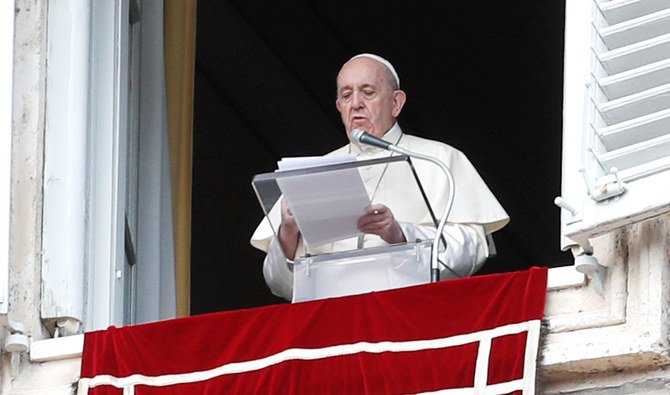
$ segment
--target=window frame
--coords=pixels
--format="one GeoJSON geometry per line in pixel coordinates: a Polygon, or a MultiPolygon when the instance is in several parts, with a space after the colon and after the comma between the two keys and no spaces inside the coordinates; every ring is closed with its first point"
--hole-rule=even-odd
{"type": "Polygon", "coordinates": [[[56,2],[49,7],[48,25],[54,29],[50,33],[47,75],[43,222],[42,227],[43,244],[41,316],[47,327],[65,319],[74,319],[82,323],[80,330],[87,331],[170,318],[176,315],[172,205],[170,182],[162,44],[163,4],[133,0],[96,1],[79,0],[71,2],[56,2]],[[137,263],[131,266],[126,248],[130,246],[137,263]]]}

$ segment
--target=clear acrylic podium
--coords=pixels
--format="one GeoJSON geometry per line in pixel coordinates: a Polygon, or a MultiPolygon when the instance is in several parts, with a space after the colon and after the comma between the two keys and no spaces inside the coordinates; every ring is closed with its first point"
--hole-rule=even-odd
{"type": "MultiPolygon", "coordinates": [[[[374,235],[363,235],[356,230],[319,245],[305,244],[304,252],[293,261],[293,302],[364,293],[421,284],[430,282],[432,240],[413,240],[403,244],[388,245],[374,235]]],[[[309,187],[317,178],[326,190],[312,190],[304,201],[289,201],[289,208],[293,211],[303,205],[319,204],[326,208],[330,206],[329,183],[321,181],[337,178],[339,172],[358,172],[372,204],[381,203],[392,209],[396,221],[437,225],[437,221],[411,161],[407,156],[400,155],[377,159],[357,161],[254,175],[252,185],[272,232],[277,236],[281,220],[280,202],[284,194],[281,187],[287,181],[296,182],[309,187]]],[[[323,220],[327,222],[334,213],[326,213],[323,220]]],[[[302,232],[304,226],[295,217],[302,232]]],[[[353,215],[361,216],[362,212],[353,215]]]]}

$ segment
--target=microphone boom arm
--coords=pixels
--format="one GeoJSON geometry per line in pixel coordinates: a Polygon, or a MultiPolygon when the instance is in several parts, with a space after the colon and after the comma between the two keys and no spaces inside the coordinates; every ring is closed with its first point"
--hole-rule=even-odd
{"type": "Polygon", "coordinates": [[[433,241],[431,252],[431,282],[436,282],[440,280],[440,274],[438,261],[439,243],[440,238],[447,219],[453,205],[455,189],[455,185],[453,175],[448,167],[441,161],[433,157],[410,151],[404,149],[391,144],[388,145],[388,150],[404,155],[432,162],[441,168],[445,174],[447,178],[449,190],[449,194],[446,206],[438,225],[433,241]]]}

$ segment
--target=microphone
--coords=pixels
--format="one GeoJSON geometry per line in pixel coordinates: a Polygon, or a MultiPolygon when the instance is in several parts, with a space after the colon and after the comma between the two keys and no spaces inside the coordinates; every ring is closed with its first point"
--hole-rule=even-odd
{"type": "Polygon", "coordinates": [[[355,143],[371,145],[382,149],[389,150],[392,145],[391,143],[378,138],[372,135],[361,129],[353,129],[350,134],[350,140],[355,143]]]}

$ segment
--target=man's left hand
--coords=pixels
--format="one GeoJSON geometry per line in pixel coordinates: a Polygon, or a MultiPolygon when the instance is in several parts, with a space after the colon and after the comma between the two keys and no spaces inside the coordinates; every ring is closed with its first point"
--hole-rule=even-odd
{"type": "Polygon", "coordinates": [[[366,208],[366,214],[359,218],[357,225],[358,230],[366,234],[374,234],[380,236],[383,240],[389,244],[394,244],[407,241],[406,240],[401,228],[388,207],[382,204],[375,204],[366,208]]]}

